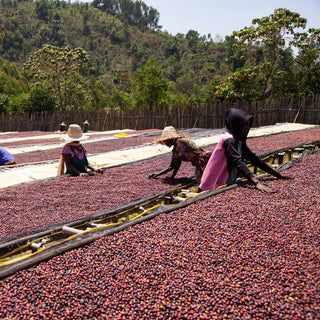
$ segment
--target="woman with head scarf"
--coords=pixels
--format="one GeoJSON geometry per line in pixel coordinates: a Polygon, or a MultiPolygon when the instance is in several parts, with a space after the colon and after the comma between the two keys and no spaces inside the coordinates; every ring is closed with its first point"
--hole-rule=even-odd
{"type": "Polygon", "coordinates": [[[102,170],[93,168],[89,163],[86,156],[87,152],[85,148],[80,142],[86,140],[88,136],[84,136],[80,126],[76,124],[71,124],[68,129],[67,134],[64,139],[67,143],[63,148],[58,170],[58,175],[64,175],[64,163],[66,166],[66,170],[65,174],[71,174],[75,176],[83,176],[92,175],[93,172],[102,173],[102,170]],[[89,168],[92,172],[87,172],[89,168]]]}
{"type": "Polygon", "coordinates": [[[211,156],[202,176],[201,182],[199,186],[201,190],[214,190],[220,186],[234,182],[239,175],[244,177],[260,191],[269,192],[273,192],[270,188],[260,182],[249,169],[244,161],[246,160],[250,161],[253,165],[270,174],[280,179],[285,179],[291,177],[284,176],[279,172],[269,166],[250,150],[246,143],[247,136],[252,125],[253,117],[242,110],[234,108],[232,108],[226,111],[226,128],[228,132],[223,135],[211,156]]]}
{"type": "Polygon", "coordinates": [[[201,148],[196,145],[193,141],[181,135],[177,134],[175,128],[171,126],[166,126],[163,131],[160,140],[157,141],[158,143],[163,144],[169,147],[173,146],[171,162],[169,166],[165,169],[159,172],[149,175],[149,179],[155,178],[168,172],[172,171],[170,178],[174,178],[176,175],[181,165],[182,161],[186,162],[190,162],[195,168],[195,177],[199,183],[204,169],[210,157],[211,153],[205,151],[201,148]]]}

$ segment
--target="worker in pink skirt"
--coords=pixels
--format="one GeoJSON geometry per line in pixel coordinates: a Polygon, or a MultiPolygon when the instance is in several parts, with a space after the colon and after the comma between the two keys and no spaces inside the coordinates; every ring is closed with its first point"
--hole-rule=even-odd
{"type": "Polygon", "coordinates": [[[232,108],[226,111],[226,126],[227,132],[222,136],[211,157],[203,173],[200,185],[200,190],[213,190],[223,185],[233,183],[239,175],[245,178],[260,191],[269,192],[273,192],[270,188],[260,182],[249,169],[245,161],[246,160],[250,162],[255,166],[279,179],[283,179],[292,178],[283,175],[269,166],[250,150],[246,143],[247,136],[252,125],[253,117],[242,110],[234,108],[232,108]]]}

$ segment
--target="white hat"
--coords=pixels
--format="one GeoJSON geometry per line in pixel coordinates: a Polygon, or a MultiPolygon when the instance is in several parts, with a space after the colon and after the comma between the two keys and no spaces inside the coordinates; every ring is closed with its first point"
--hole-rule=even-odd
{"type": "Polygon", "coordinates": [[[164,141],[172,139],[184,137],[185,136],[181,135],[177,134],[177,133],[174,127],[172,126],[168,126],[164,128],[162,132],[161,137],[160,139],[156,141],[157,143],[164,144],[164,141]]]}
{"type": "Polygon", "coordinates": [[[77,141],[82,141],[88,139],[88,136],[83,135],[83,134],[82,130],[80,126],[76,124],[70,124],[69,129],[68,127],[67,135],[63,137],[64,140],[68,142],[77,141]]]}

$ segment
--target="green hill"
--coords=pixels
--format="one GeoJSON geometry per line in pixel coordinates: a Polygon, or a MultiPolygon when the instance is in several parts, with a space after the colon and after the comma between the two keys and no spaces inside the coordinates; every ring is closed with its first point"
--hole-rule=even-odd
{"type": "MultiPolygon", "coordinates": [[[[141,1],[123,0],[95,0],[90,3],[73,3],[64,1],[42,0],[31,1],[1,0],[0,29],[0,60],[2,83],[0,80],[0,111],[33,111],[41,109],[74,108],[84,100],[83,108],[101,108],[123,106],[135,107],[144,104],[156,104],[193,103],[210,102],[214,99],[255,99],[267,93],[275,96],[302,93],[307,93],[299,89],[296,81],[301,80],[303,75],[292,74],[303,69],[307,62],[300,63],[298,69],[291,50],[280,48],[276,55],[281,56],[281,63],[274,64],[266,81],[257,77],[265,68],[271,55],[267,44],[255,45],[254,50],[243,47],[233,48],[241,37],[230,36],[219,42],[214,42],[210,35],[201,35],[195,30],[174,36],[162,31],[158,24],[159,12],[141,1]],[[63,102],[57,102],[57,88],[53,88],[52,79],[43,75],[35,81],[34,74],[24,71],[25,64],[47,45],[61,49],[68,48],[72,50],[80,48],[87,54],[88,60],[78,76],[69,75],[64,80],[65,90],[63,94],[76,90],[77,83],[81,84],[81,89],[89,93],[89,97],[71,96],[63,102]],[[46,105],[42,102],[51,99],[52,103],[46,105]],[[154,99],[147,99],[157,90],[154,99]],[[246,54],[254,52],[255,58],[246,54]],[[16,75],[11,72],[17,67],[16,75]],[[14,85],[20,88],[13,90],[14,85]],[[264,86],[264,92],[259,88],[264,86]],[[287,82],[287,86],[281,84],[287,82]]],[[[319,61],[315,70],[313,65],[313,78],[317,78],[319,71],[319,61]]],[[[315,43],[318,51],[312,61],[316,61],[319,56],[319,38],[315,43]]],[[[309,87],[316,87],[315,92],[319,92],[320,84],[308,83],[309,87]]]]}
{"type": "Polygon", "coordinates": [[[73,3],[62,1],[17,1],[1,0],[1,38],[0,53],[2,57],[17,64],[21,70],[29,55],[48,44],[59,47],[83,48],[90,56],[90,72],[103,82],[110,91],[121,74],[132,73],[150,58],[155,58],[162,66],[163,71],[168,80],[178,81],[180,88],[185,91],[192,89],[185,79],[192,76],[192,82],[201,85],[211,80],[215,75],[224,74],[228,71],[228,67],[225,63],[226,47],[224,43],[218,44],[204,36],[200,36],[197,31],[192,30],[186,35],[173,36],[161,31],[155,26],[148,26],[125,17],[125,13],[109,10],[105,12],[93,6],[98,3],[73,3]]]}

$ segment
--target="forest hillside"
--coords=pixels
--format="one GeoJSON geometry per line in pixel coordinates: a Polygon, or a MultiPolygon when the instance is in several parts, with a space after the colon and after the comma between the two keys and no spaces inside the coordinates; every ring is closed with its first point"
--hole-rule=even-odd
{"type": "Polygon", "coordinates": [[[147,6],[143,1],[121,0],[96,0],[86,3],[46,0],[0,0],[0,112],[23,111],[120,108],[136,108],[140,106],[167,105],[190,103],[208,103],[215,99],[248,100],[259,100],[269,97],[320,93],[319,29],[307,29],[307,19],[284,8],[277,9],[267,17],[254,18],[252,27],[236,31],[231,35],[215,41],[210,35],[201,35],[195,30],[189,30],[187,34],[170,35],[158,25],[160,13],[154,8],[147,6]],[[293,55],[293,47],[297,47],[297,55],[293,55]]]}

